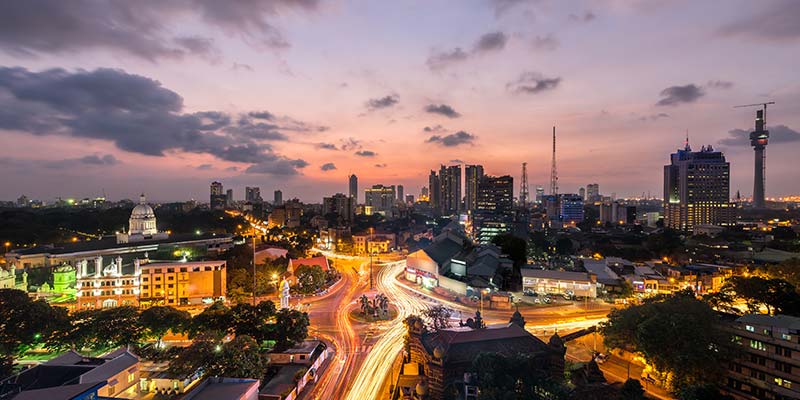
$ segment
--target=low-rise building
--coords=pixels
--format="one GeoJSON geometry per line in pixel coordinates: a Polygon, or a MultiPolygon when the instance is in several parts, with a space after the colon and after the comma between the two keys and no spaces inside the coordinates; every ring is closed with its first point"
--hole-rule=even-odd
{"type": "Polygon", "coordinates": [[[295,275],[297,268],[304,265],[307,266],[317,266],[321,267],[323,271],[330,271],[331,269],[328,259],[324,256],[319,256],[315,257],[298,259],[289,259],[289,261],[286,272],[284,274],[284,279],[288,281],[290,285],[296,284],[297,280],[295,275]]]}
{"type": "Polygon", "coordinates": [[[254,379],[237,378],[215,377],[208,377],[179,399],[183,400],[216,400],[220,399],[231,400],[258,400],[259,396],[258,389],[260,385],[260,380],[254,379]]]}
{"type": "Polygon", "coordinates": [[[775,399],[800,399],[800,318],[783,315],[750,314],[740,317],[733,321],[727,323],[728,329],[734,335],[734,340],[741,350],[740,356],[730,363],[725,391],[737,399],[746,400],[775,399]]]}
{"type": "Polygon", "coordinates": [[[140,304],[145,305],[157,305],[180,306],[210,304],[217,300],[224,299],[227,292],[226,285],[226,261],[168,262],[158,262],[141,265],[141,273],[140,304]]]}
{"type": "Polygon", "coordinates": [[[71,350],[41,364],[23,371],[0,382],[0,398],[6,398],[51,399],[50,394],[65,393],[75,393],[76,396],[85,393],[96,394],[95,398],[115,397],[124,392],[135,393],[136,386],[139,381],[139,357],[124,348],[121,348],[100,357],[91,357],[83,355],[71,350]],[[13,393],[18,393],[15,398],[13,393]]]}
{"type": "Polygon", "coordinates": [[[322,364],[327,360],[329,353],[326,345],[318,340],[307,340],[294,347],[281,352],[271,352],[269,356],[271,365],[278,367],[278,372],[260,389],[260,398],[266,400],[295,400],[308,384],[316,382],[322,364]]]}
{"type": "Polygon", "coordinates": [[[396,235],[392,233],[374,233],[370,234],[352,235],[354,252],[359,255],[368,254],[376,254],[387,253],[396,247],[396,235]]]}
{"type": "Polygon", "coordinates": [[[534,268],[524,268],[521,270],[523,291],[531,290],[537,293],[546,294],[555,294],[560,295],[567,294],[580,297],[596,298],[597,294],[597,279],[595,275],[583,272],[557,271],[534,268]]]}

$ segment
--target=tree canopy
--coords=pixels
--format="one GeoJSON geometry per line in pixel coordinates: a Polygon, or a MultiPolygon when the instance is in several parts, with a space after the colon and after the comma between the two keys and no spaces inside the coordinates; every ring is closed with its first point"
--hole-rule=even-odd
{"type": "Polygon", "coordinates": [[[625,350],[641,354],[656,370],[666,375],[667,383],[676,390],[699,383],[718,382],[724,374],[727,363],[733,355],[735,351],[731,335],[725,331],[721,324],[717,313],[706,303],[696,299],[690,290],[667,296],[656,296],[642,304],[612,311],[608,317],[608,321],[602,324],[600,329],[607,347],[625,350]]]}

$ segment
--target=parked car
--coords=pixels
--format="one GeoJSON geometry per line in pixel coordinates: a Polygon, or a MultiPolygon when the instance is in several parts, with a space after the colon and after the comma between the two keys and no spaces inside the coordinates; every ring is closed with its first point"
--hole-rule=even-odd
{"type": "Polygon", "coordinates": [[[526,296],[530,296],[535,297],[538,295],[534,290],[530,289],[525,289],[523,292],[524,295],[526,296]]]}
{"type": "Polygon", "coordinates": [[[608,360],[609,356],[607,354],[603,353],[597,353],[594,358],[595,362],[599,364],[601,364],[608,360]]]}

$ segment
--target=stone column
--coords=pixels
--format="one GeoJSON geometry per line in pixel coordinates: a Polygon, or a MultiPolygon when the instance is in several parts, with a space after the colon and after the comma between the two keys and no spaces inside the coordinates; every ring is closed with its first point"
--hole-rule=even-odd
{"type": "Polygon", "coordinates": [[[140,275],[141,267],[140,261],[137,257],[135,260],[134,258],[134,276],[138,276],[140,275]]]}
{"type": "Polygon", "coordinates": [[[102,267],[103,260],[102,256],[97,256],[95,260],[95,278],[99,278],[102,276],[102,272],[103,266],[102,267]]]}
{"type": "Polygon", "coordinates": [[[116,264],[116,273],[121,275],[122,273],[122,258],[121,256],[117,256],[115,266],[116,264]]]}

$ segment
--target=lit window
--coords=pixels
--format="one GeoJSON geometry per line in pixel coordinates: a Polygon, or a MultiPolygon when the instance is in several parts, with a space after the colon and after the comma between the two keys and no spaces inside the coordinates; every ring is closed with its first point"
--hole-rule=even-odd
{"type": "Polygon", "coordinates": [[[750,325],[746,325],[746,327],[745,327],[747,331],[754,332],[754,327],[750,325]]]}

